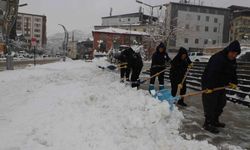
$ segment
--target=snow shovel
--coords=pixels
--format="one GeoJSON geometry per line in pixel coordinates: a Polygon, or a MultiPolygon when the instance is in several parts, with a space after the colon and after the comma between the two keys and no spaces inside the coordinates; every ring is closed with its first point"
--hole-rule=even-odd
{"type": "Polygon", "coordinates": [[[104,70],[107,69],[108,69],[112,71],[117,70],[115,69],[120,69],[127,68],[127,66],[121,67],[117,66],[119,67],[112,65],[110,65],[106,67],[100,66],[97,67],[104,70]]]}
{"type": "MultiPolygon", "coordinates": [[[[184,83],[188,75],[188,74],[192,67],[191,67],[189,68],[188,68],[183,78],[181,83],[180,84],[182,87],[184,83]]],[[[179,94],[181,89],[183,88],[179,87],[179,85],[178,84],[177,94],[179,94]]]]}
{"type": "MultiPolygon", "coordinates": [[[[170,90],[164,89],[157,92],[154,90],[151,91],[151,92],[153,96],[154,97],[159,100],[163,102],[163,101],[167,101],[168,102],[170,106],[170,110],[172,111],[174,107],[174,105],[179,99],[193,96],[200,95],[209,91],[207,89],[205,90],[200,91],[191,93],[184,95],[177,96],[173,97],[170,90]]],[[[211,92],[214,92],[226,89],[226,88],[230,88],[230,86],[226,86],[224,87],[220,87],[212,89],[211,92]]]]}
{"type": "Polygon", "coordinates": [[[158,76],[162,73],[168,70],[169,68],[169,67],[159,72],[152,76],[145,79],[141,81],[139,79],[139,83],[142,84],[143,84],[147,81],[153,78],[158,76]]]}

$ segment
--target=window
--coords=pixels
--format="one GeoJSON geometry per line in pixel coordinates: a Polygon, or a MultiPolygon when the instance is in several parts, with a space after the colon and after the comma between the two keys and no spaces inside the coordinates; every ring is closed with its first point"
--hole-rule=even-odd
{"type": "Polygon", "coordinates": [[[188,43],[188,38],[185,38],[184,41],[184,43],[188,43]]]}
{"type": "Polygon", "coordinates": [[[199,44],[199,39],[195,39],[195,44],[199,44]]]}
{"type": "Polygon", "coordinates": [[[201,16],[199,14],[197,17],[198,22],[199,21],[201,20],[201,16]]]}
{"type": "Polygon", "coordinates": [[[137,31],[137,29],[134,29],[134,31],[137,31]]]}
{"type": "Polygon", "coordinates": [[[218,23],[218,18],[214,18],[214,23],[218,23]]]}
{"type": "Polygon", "coordinates": [[[129,23],[130,22],[130,18],[128,18],[129,23]]]}
{"type": "Polygon", "coordinates": [[[42,20],[40,18],[36,18],[35,20],[36,22],[40,22],[42,20]]]}
{"type": "Polygon", "coordinates": [[[197,56],[203,56],[203,53],[201,52],[199,52],[198,51],[197,56]]]}
{"type": "Polygon", "coordinates": [[[207,32],[209,31],[209,27],[207,25],[205,28],[206,33],[207,32]]]}
{"type": "Polygon", "coordinates": [[[206,16],[206,21],[209,22],[210,17],[208,16],[206,16]]]}
{"type": "Polygon", "coordinates": [[[189,29],[189,24],[186,24],[185,29],[189,29]]]}
{"type": "Polygon", "coordinates": [[[216,27],[214,27],[214,32],[217,32],[218,30],[218,28],[216,27]]]}
{"type": "Polygon", "coordinates": [[[40,27],[41,25],[42,24],[37,24],[36,22],[35,27],[40,27]]]}
{"type": "Polygon", "coordinates": [[[145,28],[142,30],[145,32],[148,30],[145,28]]]}
{"type": "Polygon", "coordinates": [[[213,40],[212,44],[215,45],[216,44],[216,40],[213,40]]]}
{"type": "Polygon", "coordinates": [[[34,32],[40,32],[42,30],[38,29],[35,29],[34,32]]]}
{"type": "Polygon", "coordinates": [[[40,38],[40,35],[39,34],[35,34],[35,37],[40,38]]]}
{"type": "Polygon", "coordinates": [[[205,45],[208,44],[208,39],[205,39],[204,42],[205,45]]]}
{"type": "Polygon", "coordinates": [[[200,31],[200,26],[198,24],[196,27],[196,31],[200,31]]]}

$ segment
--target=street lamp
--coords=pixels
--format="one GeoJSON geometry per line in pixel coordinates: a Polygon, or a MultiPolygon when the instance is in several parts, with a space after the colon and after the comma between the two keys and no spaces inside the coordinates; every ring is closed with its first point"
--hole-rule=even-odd
{"type": "Polygon", "coordinates": [[[61,24],[57,24],[63,28],[65,35],[63,45],[63,61],[66,61],[66,53],[68,45],[68,43],[69,35],[67,30],[65,26],[61,24]]]}

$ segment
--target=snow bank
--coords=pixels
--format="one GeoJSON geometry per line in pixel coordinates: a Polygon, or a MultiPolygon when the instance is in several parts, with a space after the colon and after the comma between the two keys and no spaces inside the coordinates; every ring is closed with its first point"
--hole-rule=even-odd
{"type": "Polygon", "coordinates": [[[80,61],[61,62],[57,63],[28,68],[23,70],[0,72],[0,94],[1,92],[0,107],[0,149],[5,150],[104,150],[196,150],[200,149],[213,150],[218,149],[206,142],[192,141],[185,140],[179,134],[178,129],[184,116],[177,110],[170,112],[167,103],[161,103],[152,98],[144,91],[137,91],[119,83],[119,75],[98,69],[97,64],[107,65],[105,61],[96,60],[92,63],[88,63],[80,61]]]}

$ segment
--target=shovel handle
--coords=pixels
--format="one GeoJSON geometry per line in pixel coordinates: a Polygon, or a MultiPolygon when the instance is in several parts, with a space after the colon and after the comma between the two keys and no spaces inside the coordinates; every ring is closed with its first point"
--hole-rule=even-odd
{"type": "MultiPolygon", "coordinates": [[[[182,98],[191,97],[189,96],[194,96],[206,93],[208,90],[202,90],[202,91],[190,93],[185,95],[181,95],[180,97],[182,98]]],[[[229,86],[223,86],[225,87],[220,87],[212,89],[212,93],[213,92],[224,90],[227,88],[231,87],[229,86]]]]}
{"type": "Polygon", "coordinates": [[[143,83],[144,83],[149,80],[155,77],[160,75],[162,73],[168,70],[169,68],[169,67],[157,73],[150,77],[145,79],[142,81],[140,82],[143,83]]]}

